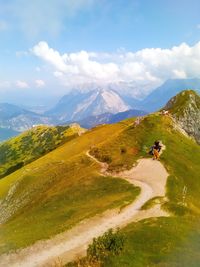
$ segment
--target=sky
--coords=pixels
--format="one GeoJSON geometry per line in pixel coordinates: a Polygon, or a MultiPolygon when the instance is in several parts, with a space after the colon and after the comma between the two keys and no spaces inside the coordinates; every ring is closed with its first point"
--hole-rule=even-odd
{"type": "Polygon", "coordinates": [[[145,95],[168,79],[179,78],[200,78],[200,18],[199,14],[200,0],[83,0],[0,0],[0,102],[7,102],[26,103],[52,101],[61,96],[71,89],[78,87],[86,88],[88,84],[133,83],[132,92],[141,95],[145,95]]]}

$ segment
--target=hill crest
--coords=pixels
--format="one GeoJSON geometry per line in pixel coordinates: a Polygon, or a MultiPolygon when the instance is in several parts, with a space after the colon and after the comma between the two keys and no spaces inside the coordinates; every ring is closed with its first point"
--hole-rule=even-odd
{"type": "Polygon", "coordinates": [[[180,126],[181,128],[187,132],[187,134],[195,138],[198,143],[200,143],[200,97],[195,91],[191,90],[184,90],[169,100],[165,107],[165,109],[169,110],[173,117],[180,126]]]}

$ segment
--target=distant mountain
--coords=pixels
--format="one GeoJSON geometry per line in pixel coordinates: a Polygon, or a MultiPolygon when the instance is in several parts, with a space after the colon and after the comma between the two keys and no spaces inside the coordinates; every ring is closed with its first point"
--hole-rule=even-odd
{"type": "Polygon", "coordinates": [[[109,124],[116,123],[122,120],[133,117],[143,116],[147,114],[147,112],[139,110],[133,110],[132,109],[114,114],[110,113],[106,113],[99,115],[95,116],[91,116],[77,122],[81,125],[81,126],[88,129],[100,124],[109,124]]]}
{"type": "Polygon", "coordinates": [[[86,93],[75,91],[68,94],[61,98],[57,105],[52,109],[44,114],[48,116],[51,116],[60,122],[71,121],[78,121],[90,116],[94,116],[106,113],[116,113],[125,111],[130,109],[130,106],[124,102],[124,101],[116,92],[112,90],[104,89],[97,88],[97,89],[86,93]]]}
{"type": "Polygon", "coordinates": [[[137,108],[151,112],[158,110],[164,106],[169,100],[171,98],[183,90],[190,89],[197,90],[195,91],[200,92],[200,79],[172,79],[174,80],[169,80],[149,94],[144,100],[139,103],[138,104],[137,108]]]}
{"type": "Polygon", "coordinates": [[[6,128],[0,128],[0,142],[4,141],[12,137],[16,136],[21,132],[18,132],[14,130],[6,128]]]}
{"type": "MultiPolygon", "coordinates": [[[[79,122],[86,127],[92,127],[98,124],[106,123],[110,123],[119,121],[119,113],[131,110],[143,110],[148,112],[152,112],[161,109],[169,100],[172,97],[181,91],[187,89],[193,89],[200,93],[200,79],[178,79],[174,80],[168,80],[161,86],[148,95],[144,100],[133,98],[132,94],[128,94],[128,90],[131,91],[134,84],[129,85],[123,84],[108,86],[93,85],[89,88],[84,88],[84,90],[79,89],[75,89],[66,95],[62,97],[55,107],[41,114],[13,105],[4,103],[0,105],[0,128],[5,129],[3,137],[0,139],[5,140],[5,138],[12,136],[18,133],[29,129],[35,125],[45,124],[48,125],[57,125],[69,122],[79,122]],[[115,121],[113,115],[114,114],[118,114],[115,121]]],[[[128,115],[128,113],[124,113],[121,118],[121,120],[130,116],[139,116],[135,113],[128,115]]]]}
{"type": "Polygon", "coordinates": [[[174,118],[181,128],[185,130],[187,134],[195,138],[198,143],[200,144],[200,97],[197,93],[192,90],[185,90],[180,93],[174,97],[166,104],[165,109],[170,111],[170,113],[174,118]]]}
{"type": "Polygon", "coordinates": [[[35,125],[42,124],[52,124],[53,120],[49,117],[32,112],[12,104],[5,103],[1,103],[0,106],[0,128],[9,129],[12,131],[19,132],[25,131],[25,130],[29,129],[35,125]]]}

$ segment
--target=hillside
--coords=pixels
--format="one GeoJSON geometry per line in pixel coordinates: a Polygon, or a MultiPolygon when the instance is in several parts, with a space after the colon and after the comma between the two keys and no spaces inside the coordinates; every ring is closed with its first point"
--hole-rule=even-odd
{"type": "Polygon", "coordinates": [[[166,104],[165,109],[169,111],[172,115],[181,128],[185,130],[187,134],[195,138],[198,143],[200,144],[200,97],[195,91],[189,90],[187,90],[180,93],[174,97],[166,104]]]}
{"type": "Polygon", "coordinates": [[[6,252],[12,250],[32,244],[37,240],[48,238],[69,228],[81,221],[105,210],[126,205],[134,200],[139,192],[138,188],[134,187],[124,180],[111,177],[105,177],[99,174],[99,166],[87,157],[85,153],[93,144],[104,142],[107,136],[112,136],[117,134],[127,125],[123,123],[115,125],[99,127],[80,136],[70,141],[44,156],[25,166],[15,172],[0,180],[0,197],[1,201],[0,206],[1,214],[0,221],[1,225],[0,230],[0,253],[6,252]]]}
{"type": "Polygon", "coordinates": [[[184,253],[185,262],[197,267],[199,262],[200,234],[198,229],[200,214],[200,167],[199,163],[200,157],[200,146],[181,132],[171,117],[156,113],[144,117],[139,124],[133,119],[128,119],[116,124],[97,127],[70,141],[44,156],[10,175],[0,181],[1,219],[0,233],[2,237],[0,243],[0,249],[1,253],[29,245],[40,239],[45,239],[64,231],[81,221],[111,208],[127,205],[135,199],[139,192],[138,188],[133,186],[124,180],[118,178],[101,176],[99,172],[99,165],[85,155],[88,150],[97,159],[108,164],[109,172],[130,169],[139,158],[149,157],[147,152],[156,139],[161,140],[166,147],[161,157],[161,162],[165,167],[170,175],[167,182],[166,197],[150,201],[146,208],[159,204],[173,216],[166,218],[152,218],[136,223],[131,224],[122,230],[127,240],[125,249],[121,255],[110,257],[107,261],[105,266],[171,266],[189,266],[183,264],[180,255],[184,253]],[[187,197],[183,198],[183,188],[187,189],[187,197]]]}
{"type": "Polygon", "coordinates": [[[0,145],[0,178],[1,178],[7,175],[24,166],[51,151],[60,145],[70,140],[75,137],[77,137],[79,133],[83,131],[79,126],[71,125],[73,126],[59,126],[55,127],[45,126],[38,126],[31,129],[1,144],[0,145]]]}
{"type": "MultiPolygon", "coordinates": [[[[143,267],[148,266],[152,267],[159,266],[163,267],[190,266],[198,267],[200,258],[199,253],[200,245],[200,233],[199,229],[200,215],[199,193],[200,191],[200,179],[199,175],[200,169],[199,163],[200,157],[200,147],[192,140],[183,135],[176,126],[173,120],[168,116],[163,116],[158,114],[154,114],[147,117],[137,126],[132,125],[127,127],[122,133],[108,142],[100,145],[93,148],[93,154],[100,160],[109,162],[109,170],[117,170],[130,168],[137,157],[145,157],[149,147],[156,139],[160,139],[166,145],[166,149],[161,157],[161,161],[167,169],[170,175],[168,178],[165,198],[155,198],[148,202],[145,208],[146,212],[153,207],[160,205],[166,210],[170,211],[171,217],[151,218],[130,224],[121,231],[125,239],[125,246],[123,251],[120,256],[112,255],[105,257],[102,266],[110,267],[133,266],[143,267]],[[184,195],[184,188],[186,188],[186,195],[184,195]],[[124,153],[119,151],[123,148],[124,153]]],[[[76,262],[66,266],[78,266],[76,262]]],[[[83,264],[79,266],[87,266],[83,264]]]]}

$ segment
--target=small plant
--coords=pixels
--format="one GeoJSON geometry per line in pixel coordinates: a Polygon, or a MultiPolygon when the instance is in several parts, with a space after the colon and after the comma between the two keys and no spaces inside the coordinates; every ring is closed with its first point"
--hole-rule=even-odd
{"type": "Polygon", "coordinates": [[[112,162],[112,158],[108,155],[102,155],[102,157],[101,161],[108,163],[111,163],[112,162]]]}
{"type": "Polygon", "coordinates": [[[127,151],[126,147],[121,147],[120,150],[121,154],[125,154],[127,151]]]}
{"type": "Polygon", "coordinates": [[[102,261],[107,257],[110,255],[118,255],[122,252],[124,245],[124,239],[123,235],[119,232],[119,229],[115,232],[111,229],[109,230],[101,236],[93,239],[93,243],[89,245],[88,249],[87,250],[87,257],[92,261],[96,260],[98,261],[102,261]]]}

